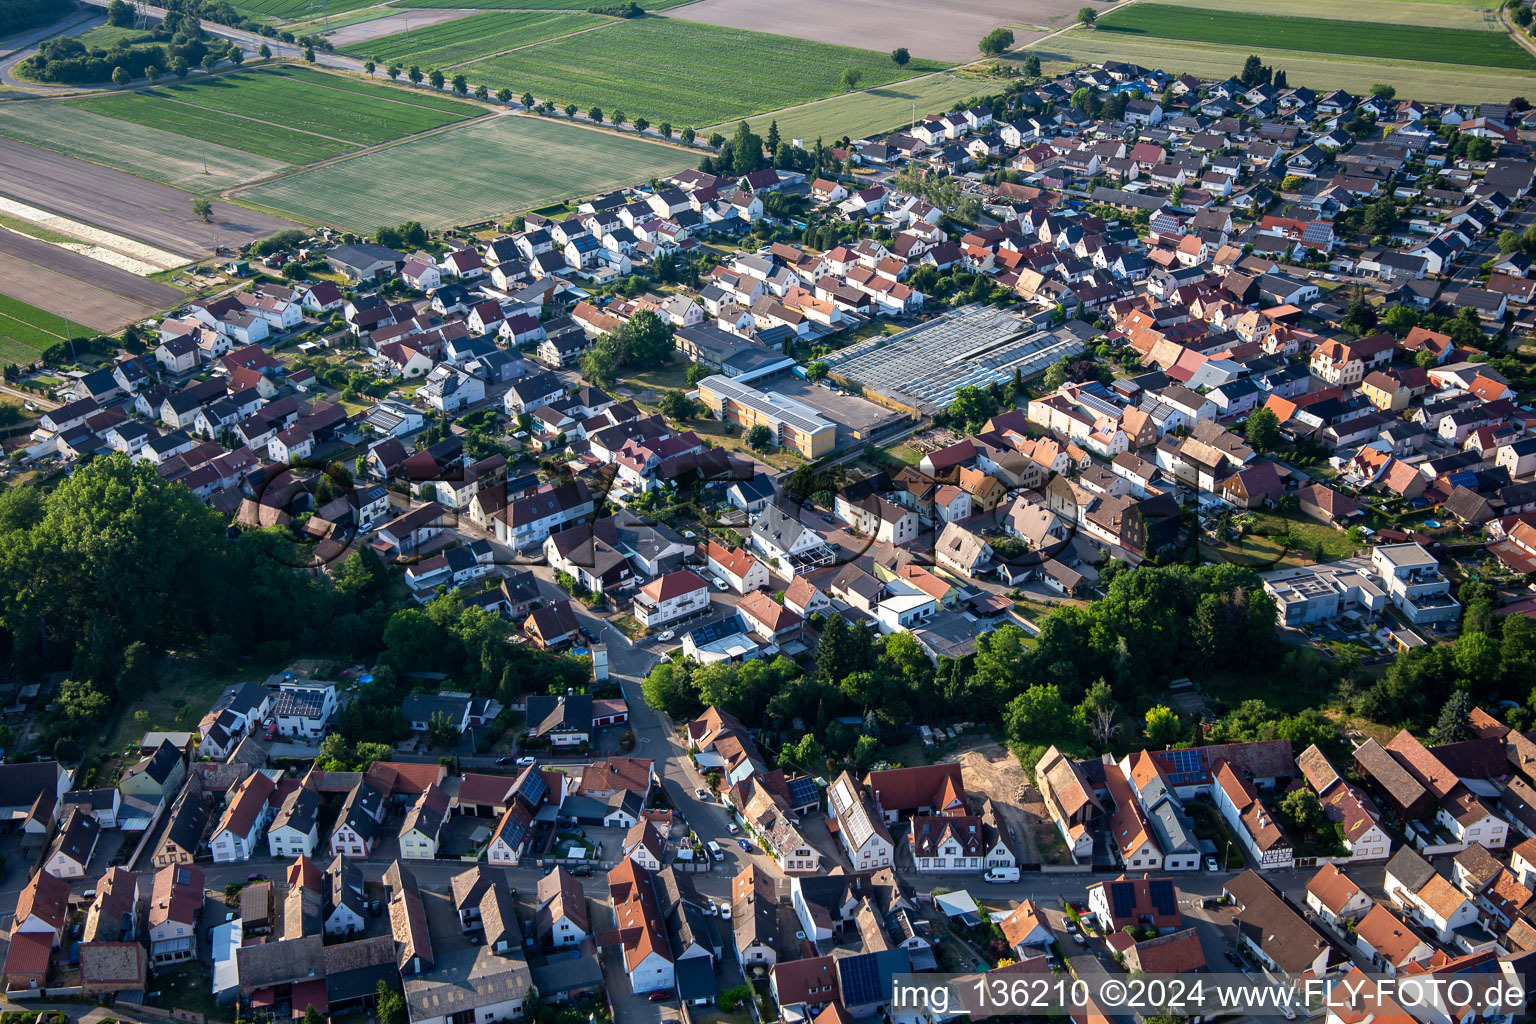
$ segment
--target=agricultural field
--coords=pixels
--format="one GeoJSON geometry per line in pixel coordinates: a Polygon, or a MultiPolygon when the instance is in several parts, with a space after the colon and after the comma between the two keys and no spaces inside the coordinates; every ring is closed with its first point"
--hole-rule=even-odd
{"type": "Polygon", "coordinates": [[[291,30],[298,34],[322,29],[334,47],[342,50],[360,43],[392,36],[413,29],[423,29],[429,26],[473,16],[477,12],[445,9],[428,11],[414,10],[399,11],[388,7],[376,7],[357,11],[341,17],[320,22],[296,23],[291,30]]]}
{"type": "MultiPolygon", "coordinates": [[[[428,8],[503,10],[586,11],[612,7],[621,0],[397,0],[392,6],[408,8],[428,8]]],[[[640,4],[646,11],[657,11],[669,9],[691,1],[689,0],[653,0],[640,4]]]]}
{"type": "Polygon", "coordinates": [[[461,117],[473,117],[483,112],[483,108],[458,99],[420,89],[408,89],[390,84],[384,81],[367,81],[355,77],[324,72],[301,66],[285,65],[269,69],[263,73],[305,83],[318,85],[330,90],[383,99],[451,114],[461,117]]]}
{"type": "MultiPolygon", "coordinates": [[[[144,91],[68,100],[70,107],[293,164],[302,164],[337,156],[359,146],[372,145],[441,126],[480,113],[480,108],[450,100],[454,111],[416,103],[416,93],[327,76],[332,81],[351,85],[341,97],[326,79],[313,80],[269,72],[231,74],[191,84],[176,84],[144,91]]],[[[443,103],[441,97],[421,97],[443,103]]]]}
{"type": "Polygon", "coordinates": [[[915,58],[904,68],[893,63],[888,54],[667,18],[647,17],[623,21],[599,30],[478,61],[463,68],[473,82],[530,91],[537,97],[573,102],[585,110],[593,105],[676,125],[705,125],[788,106],[846,91],[840,81],[844,68],[856,68],[862,75],[862,85],[868,89],[945,68],[944,64],[915,58]]]}
{"type": "Polygon", "coordinates": [[[504,115],[255,185],[237,193],[241,200],[353,231],[371,231],[379,224],[417,218],[430,229],[486,220],[680,170],[696,162],[696,156],[680,149],[541,118],[504,115]]]}
{"type": "MultiPolygon", "coordinates": [[[[671,10],[670,17],[722,26],[768,32],[781,32],[791,25],[796,36],[821,42],[888,51],[905,46],[915,56],[954,61],[968,61],[978,58],[977,41],[997,27],[1010,27],[1019,46],[1049,30],[1070,24],[1083,4],[1078,0],[952,0],[941,5],[905,0],[851,0],[833,5],[820,0],[783,0],[769,5],[753,0],[700,0],[671,10]]],[[[1090,5],[1103,12],[1111,5],[1101,0],[1090,5]]]]}
{"type": "Polygon", "coordinates": [[[419,65],[424,69],[447,68],[500,52],[612,23],[609,19],[583,14],[485,12],[480,14],[360,43],[345,48],[344,52],[380,63],[405,62],[419,65]]]}
{"type": "Polygon", "coordinates": [[[335,15],[372,5],[378,0],[233,0],[233,5],[238,12],[253,18],[268,20],[279,19],[293,21],[317,18],[325,14],[335,15]]]}
{"type": "MultiPolygon", "coordinates": [[[[876,88],[819,100],[774,112],[772,118],[778,125],[783,139],[802,138],[808,147],[819,137],[829,141],[843,137],[862,138],[910,126],[915,105],[917,119],[958,107],[968,98],[995,92],[999,88],[994,79],[970,73],[955,71],[923,76],[876,88]]],[[[717,130],[729,135],[734,123],[726,122],[711,127],[703,133],[717,130]]],[[[766,124],[753,123],[758,132],[766,131],[766,124]]]]}
{"type": "Polygon", "coordinates": [[[1161,3],[1139,3],[1118,9],[1100,19],[1095,34],[1119,34],[1238,46],[1250,45],[1254,40],[1263,40],[1270,48],[1414,62],[1536,70],[1536,59],[1506,35],[1477,30],[1423,27],[1419,25],[1255,14],[1230,10],[1207,10],[1161,3]]]}
{"type": "Polygon", "coordinates": [[[1337,55],[1326,55],[1248,45],[1230,46],[1161,39],[1148,36],[1073,30],[1014,53],[1015,58],[1033,51],[1052,73],[1067,67],[1110,60],[1125,60],[1178,73],[1218,79],[1239,73],[1248,54],[1255,55],[1274,68],[1286,70],[1288,82],[1318,90],[1340,88],[1364,95],[1376,82],[1394,86],[1398,96],[1432,102],[1506,102],[1512,97],[1536,90],[1536,73],[1521,71],[1337,55]]]}
{"type": "Polygon", "coordinates": [[[177,101],[168,91],[154,91],[97,97],[70,101],[69,105],[78,109],[204,142],[227,143],[250,154],[272,157],[289,164],[304,164],[338,155],[356,147],[349,143],[254,120],[234,117],[228,114],[177,101]]]}
{"type": "MultiPolygon", "coordinates": [[[[1311,18],[1503,32],[1497,12],[1490,8],[1492,0],[1364,0],[1354,0],[1343,8],[1334,0],[1274,0],[1263,8],[1263,14],[1311,18]]],[[[1172,6],[1229,13],[1232,9],[1230,0],[1158,0],[1172,6]]]]}
{"type": "Polygon", "coordinates": [[[59,102],[0,103],[0,135],[59,153],[194,191],[213,192],[269,175],[289,165],[268,155],[253,155],[215,142],[189,148],[185,136],[104,116],[59,102]]]}
{"type": "Polygon", "coordinates": [[[77,336],[87,333],[79,322],[71,323],[67,332],[65,320],[61,317],[0,293],[0,363],[29,363],[38,359],[44,350],[73,334],[77,336]]]}

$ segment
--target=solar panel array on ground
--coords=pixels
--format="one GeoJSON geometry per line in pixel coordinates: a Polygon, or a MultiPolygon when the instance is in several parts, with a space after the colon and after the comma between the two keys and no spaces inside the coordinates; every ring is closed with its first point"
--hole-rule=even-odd
{"type": "Polygon", "coordinates": [[[992,307],[971,305],[893,336],[872,338],[823,357],[834,373],[871,391],[927,412],[935,412],[952,403],[957,389],[966,385],[982,387],[1011,380],[1016,372],[1026,379],[1063,357],[1073,357],[1083,352],[1083,344],[1068,331],[1041,331],[1034,320],[992,307]]]}

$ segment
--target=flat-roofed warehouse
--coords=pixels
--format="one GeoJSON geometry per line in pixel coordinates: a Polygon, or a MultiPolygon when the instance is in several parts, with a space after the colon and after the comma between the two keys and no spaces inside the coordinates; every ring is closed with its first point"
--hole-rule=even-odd
{"type": "Polygon", "coordinates": [[[1083,342],[1067,327],[1042,331],[1033,320],[1008,311],[978,304],[962,307],[936,319],[888,337],[874,337],[822,357],[835,378],[859,384],[867,394],[931,415],[950,405],[958,388],[968,385],[983,387],[1012,380],[1016,372],[1027,379],[1063,357],[1073,358],[1085,351],[1083,342]]]}
{"type": "Polygon", "coordinates": [[[717,374],[702,379],[699,383],[699,398],[718,417],[738,423],[746,430],[762,424],[772,430],[780,446],[793,448],[809,459],[816,459],[832,451],[835,446],[836,426],[808,405],[776,392],[764,392],[717,374]]]}

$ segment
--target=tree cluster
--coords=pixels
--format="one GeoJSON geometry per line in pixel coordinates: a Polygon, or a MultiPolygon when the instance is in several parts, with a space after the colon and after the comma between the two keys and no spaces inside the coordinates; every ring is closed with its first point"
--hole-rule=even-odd
{"type": "Polygon", "coordinates": [[[611,386],[619,369],[633,366],[654,367],[669,361],[676,347],[671,326],[651,311],[645,310],[635,314],[615,331],[601,335],[581,358],[582,375],[589,381],[599,386],[611,386]]]}

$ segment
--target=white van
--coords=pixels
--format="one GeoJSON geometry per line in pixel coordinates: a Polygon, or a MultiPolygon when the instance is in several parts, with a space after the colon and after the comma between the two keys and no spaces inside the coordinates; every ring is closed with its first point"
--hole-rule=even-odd
{"type": "Polygon", "coordinates": [[[984,881],[991,883],[1016,882],[1020,879],[1020,871],[1018,867],[1003,867],[995,866],[987,869],[984,876],[984,881]]]}
{"type": "Polygon", "coordinates": [[[724,859],[724,854],[722,850],[715,841],[712,840],[707,843],[707,848],[712,859],[717,862],[724,859]]]}

